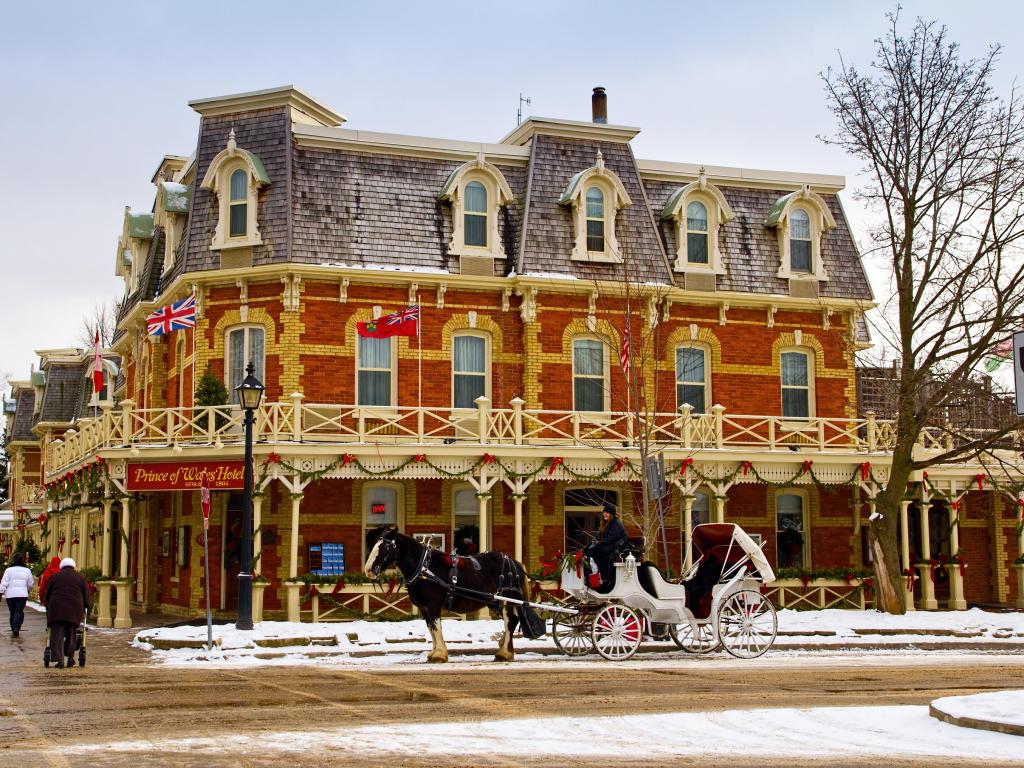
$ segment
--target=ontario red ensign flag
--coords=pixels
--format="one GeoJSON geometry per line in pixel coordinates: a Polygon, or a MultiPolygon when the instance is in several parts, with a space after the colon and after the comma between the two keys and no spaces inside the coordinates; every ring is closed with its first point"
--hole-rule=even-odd
{"type": "Polygon", "coordinates": [[[383,316],[376,320],[357,323],[357,332],[361,337],[384,338],[395,336],[404,336],[413,337],[418,335],[419,317],[419,305],[414,305],[398,312],[383,316]]]}

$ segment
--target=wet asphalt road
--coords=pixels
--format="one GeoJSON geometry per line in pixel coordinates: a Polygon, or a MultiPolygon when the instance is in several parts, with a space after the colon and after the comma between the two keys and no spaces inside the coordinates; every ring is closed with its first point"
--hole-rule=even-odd
{"type": "MultiPolygon", "coordinates": [[[[0,766],[210,766],[251,766],[398,765],[407,766],[574,765],[652,765],[638,756],[620,755],[601,760],[526,760],[502,756],[452,754],[450,758],[375,759],[371,750],[362,755],[341,755],[318,748],[314,738],[299,754],[209,751],[165,755],[149,742],[168,739],[224,737],[235,733],[280,739],[276,734],[378,723],[448,721],[472,721],[589,713],[595,715],[772,707],[907,704],[927,704],[932,698],[1024,686],[1024,661],[997,656],[964,670],[948,658],[905,664],[893,659],[877,664],[802,664],[798,659],[727,665],[694,658],[693,663],[623,667],[611,663],[582,667],[571,664],[372,668],[328,666],[261,667],[257,669],[176,669],[150,664],[148,654],[129,647],[132,631],[90,635],[88,664],[84,669],[45,670],[41,663],[44,629],[41,615],[31,611],[23,638],[10,638],[4,610],[0,615],[0,766]],[[143,741],[136,751],[95,751],[84,747],[124,741],[143,741]]],[[[746,765],[742,760],[707,758],[678,761],[678,765],[746,765]]],[[[966,754],[963,760],[927,761],[932,765],[978,765],[966,754]]],[[[857,765],[914,765],[918,762],[858,760],[857,765]]],[[[749,765],[795,765],[791,758],[783,762],[759,760],[749,765]]],[[[810,762],[806,765],[850,765],[846,762],[810,762]]]]}

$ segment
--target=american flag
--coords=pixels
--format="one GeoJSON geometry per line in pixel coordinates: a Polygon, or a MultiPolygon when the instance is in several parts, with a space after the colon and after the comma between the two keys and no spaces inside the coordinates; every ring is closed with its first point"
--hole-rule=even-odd
{"type": "Polygon", "coordinates": [[[387,325],[399,325],[408,322],[418,322],[419,318],[419,305],[414,305],[403,310],[385,316],[381,319],[387,325]]]}
{"type": "Polygon", "coordinates": [[[628,379],[630,373],[631,359],[631,333],[629,323],[625,325],[620,355],[620,364],[625,377],[628,379]]]}
{"type": "Polygon", "coordinates": [[[189,297],[159,309],[147,316],[147,333],[152,336],[159,336],[175,331],[195,327],[196,319],[195,295],[190,295],[189,297]]]}

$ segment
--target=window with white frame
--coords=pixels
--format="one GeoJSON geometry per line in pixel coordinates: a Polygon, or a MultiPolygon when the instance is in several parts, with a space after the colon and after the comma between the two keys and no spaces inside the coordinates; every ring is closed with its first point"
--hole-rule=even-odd
{"type": "Polygon", "coordinates": [[[457,487],[453,495],[453,547],[459,555],[472,555],[479,552],[480,531],[479,526],[479,506],[475,489],[471,486],[457,487]]]}
{"type": "Polygon", "coordinates": [[[469,246],[487,248],[488,217],[487,190],[480,181],[470,181],[465,188],[464,222],[465,232],[465,244],[469,246]]]}
{"type": "Polygon", "coordinates": [[[605,213],[604,194],[598,186],[591,186],[586,193],[586,227],[587,249],[588,253],[605,253],[605,213]]]}
{"type": "Polygon", "coordinates": [[[795,273],[810,273],[812,269],[812,248],[810,218],[807,212],[800,208],[796,208],[791,211],[789,219],[790,225],[790,270],[795,273]]]}
{"type": "Polygon", "coordinates": [[[806,499],[802,494],[792,493],[784,493],[776,496],[776,520],[777,566],[781,568],[803,568],[808,567],[807,549],[805,541],[806,523],[806,499]]]}
{"type": "Polygon", "coordinates": [[[389,407],[394,404],[393,395],[394,391],[393,370],[393,351],[392,338],[376,338],[359,336],[358,340],[357,359],[357,403],[361,406],[376,406],[389,407]]]}
{"type": "Polygon", "coordinates": [[[229,238],[245,237],[247,233],[248,174],[245,170],[238,168],[232,172],[230,179],[229,216],[229,238]]]}
{"type": "Polygon", "coordinates": [[[453,378],[452,387],[454,408],[476,408],[476,399],[488,396],[489,385],[488,340],[482,334],[468,333],[460,333],[453,336],[453,378]]]}
{"type": "Polygon", "coordinates": [[[707,404],[709,400],[708,371],[709,371],[707,350],[703,347],[693,346],[681,346],[676,349],[676,359],[675,363],[676,377],[677,409],[685,404],[691,405],[691,412],[695,414],[706,414],[707,404]]]}
{"type": "Polygon", "coordinates": [[[814,416],[813,399],[813,371],[810,353],[798,350],[791,350],[781,352],[780,359],[782,399],[782,417],[789,419],[805,419],[814,416]]]}
{"type": "Polygon", "coordinates": [[[607,357],[605,353],[605,344],[596,338],[578,338],[573,340],[573,376],[574,410],[586,412],[604,412],[608,411],[607,364],[607,357]]]}
{"type": "Polygon", "coordinates": [[[709,261],[708,234],[708,213],[707,208],[701,201],[692,201],[687,206],[686,220],[687,260],[689,264],[707,265],[709,261]]]}
{"type": "Polygon", "coordinates": [[[364,550],[362,561],[365,561],[385,526],[397,526],[401,530],[404,524],[404,516],[401,509],[403,496],[401,486],[396,483],[370,483],[363,486],[363,502],[364,550]]]}
{"type": "Polygon", "coordinates": [[[452,207],[452,234],[448,246],[449,253],[457,256],[502,258],[506,256],[499,232],[499,216],[501,208],[514,201],[512,192],[501,171],[481,155],[474,160],[466,163],[451,172],[438,198],[449,201],[452,207]]]}
{"type": "Polygon", "coordinates": [[[246,368],[249,362],[253,363],[256,371],[255,376],[263,382],[265,378],[265,332],[263,327],[246,325],[228,329],[226,336],[226,370],[228,374],[226,383],[233,403],[238,403],[236,389],[246,377],[246,368]]]}

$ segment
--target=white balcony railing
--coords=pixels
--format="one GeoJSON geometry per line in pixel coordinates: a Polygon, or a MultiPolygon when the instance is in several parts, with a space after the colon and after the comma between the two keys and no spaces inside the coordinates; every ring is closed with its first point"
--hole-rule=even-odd
{"type": "MultiPolygon", "coordinates": [[[[726,414],[723,406],[714,406],[707,414],[692,414],[686,405],[678,413],[630,414],[526,409],[522,400],[513,400],[508,408],[492,408],[487,398],[479,398],[476,410],[423,407],[372,408],[349,405],[304,403],[301,395],[293,395],[289,402],[263,403],[256,413],[255,435],[258,442],[275,443],[397,444],[402,443],[433,444],[470,441],[481,445],[584,446],[632,447],[644,433],[661,446],[692,450],[732,449],[769,451],[798,448],[820,452],[867,453],[891,449],[896,434],[892,422],[874,419],[811,418],[797,421],[776,416],[726,414]]],[[[98,418],[83,420],[47,447],[46,465],[51,478],[100,450],[123,447],[226,445],[243,442],[242,410],[237,406],[138,408],[129,400],[114,408],[106,408],[98,418]]],[[[941,450],[951,444],[949,435],[940,430],[926,431],[922,438],[924,447],[941,450]]]]}

